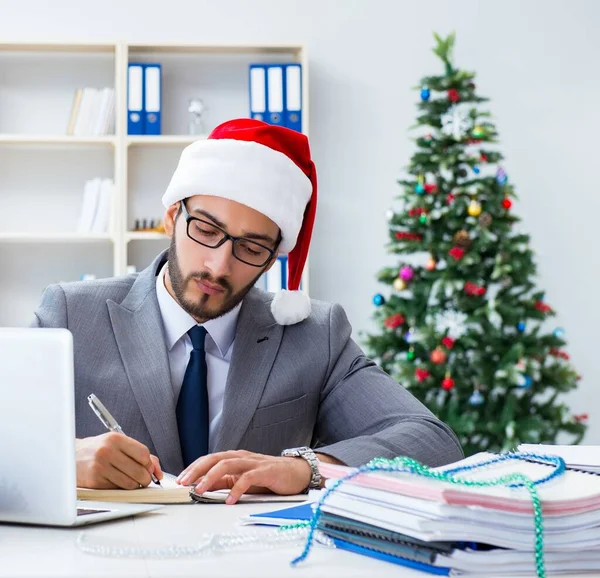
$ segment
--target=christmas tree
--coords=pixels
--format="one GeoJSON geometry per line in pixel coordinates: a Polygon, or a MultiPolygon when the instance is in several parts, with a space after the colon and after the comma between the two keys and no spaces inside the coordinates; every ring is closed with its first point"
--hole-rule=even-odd
{"type": "Polygon", "coordinates": [[[573,416],[560,395],[576,387],[579,377],[569,361],[562,329],[547,326],[555,312],[544,300],[544,293],[535,286],[536,269],[528,235],[518,232],[515,226],[520,220],[511,209],[516,192],[501,164],[503,158],[497,146],[497,134],[489,113],[481,108],[488,99],[477,95],[473,73],[456,68],[452,62],[454,34],[442,39],[437,34],[434,52],[443,63],[443,74],[421,79],[419,110],[415,131],[416,150],[405,173],[396,209],[387,212],[390,231],[389,252],[401,257],[398,266],[382,268],[377,278],[392,288],[374,296],[375,318],[382,331],[365,336],[368,351],[381,367],[410,391],[457,433],[467,456],[482,450],[501,451],[515,448],[520,443],[556,443],[559,433],[565,434],[571,444],[580,442],[585,431],[586,414],[573,416]]]}

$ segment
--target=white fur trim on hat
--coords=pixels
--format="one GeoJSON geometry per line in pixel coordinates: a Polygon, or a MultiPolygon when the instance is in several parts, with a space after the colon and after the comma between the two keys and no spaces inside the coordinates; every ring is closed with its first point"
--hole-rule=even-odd
{"type": "Polygon", "coordinates": [[[276,293],[271,305],[271,311],[276,321],[280,325],[292,325],[304,320],[311,314],[311,304],[310,299],[303,291],[297,290],[292,291],[286,290],[281,290],[276,293]]]}
{"type": "Polygon", "coordinates": [[[223,197],[251,207],[269,218],[278,225],[282,233],[281,252],[286,255],[294,248],[303,220],[305,209],[312,193],[312,182],[299,167],[286,155],[259,143],[232,139],[209,139],[192,143],[182,152],[178,166],[162,199],[164,206],[168,207],[176,202],[195,195],[209,195],[223,197]]]}

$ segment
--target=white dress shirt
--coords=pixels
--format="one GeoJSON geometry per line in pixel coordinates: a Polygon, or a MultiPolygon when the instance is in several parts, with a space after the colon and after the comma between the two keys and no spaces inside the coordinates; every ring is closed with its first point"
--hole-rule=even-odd
{"type": "MultiPolygon", "coordinates": [[[[208,331],[205,341],[205,353],[207,368],[207,382],[209,405],[209,452],[214,451],[215,434],[220,421],[226,384],[235,338],[235,332],[241,303],[221,317],[200,324],[208,331]]],[[[196,323],[195,319],[187,313],[171,295],[166,288],[164,280],[167,264],[165,264],[157,276],[156,289],[159,306],[165,330],[165,336],[170,366],[171,380],[176,403],[180,392],[192,348],[191,339],[187,333],[196,323]]]]}

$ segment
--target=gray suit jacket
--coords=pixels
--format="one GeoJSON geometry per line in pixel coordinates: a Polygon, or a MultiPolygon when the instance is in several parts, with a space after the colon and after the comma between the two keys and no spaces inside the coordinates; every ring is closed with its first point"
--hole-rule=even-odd
{"type": "MultiPolygon", "coordinates": [[[[369,360],[351,338],[351,327],[341,306],[312,301],[312,315],[301,323],[285,327],[277,324],[269,311],[272,295],[253,288],[245,297],[239,316],[233,353],[227,381],[221,421],[214,447],[216,451],[243,449],[277,456],[283,448],[308,445],[351,465],[360,465],[375,457],[410,456],[429,465],[441,465],[462,458],[462,450],[453,432],[408,392],[369,360]]],[[[127,434],[143,443],[159,458],[165,471],[178,474],[183,467],[164,330],[155,289],[156,275],[167,256],[163,253],[143,272],[111,279],[51,285],[44,293],[31,326],[68,328],[74,337],[76,404],[76,434],[78,439],[106,432],[87,404],[87,396],[93,392],[104,402],[127,434]]]]}

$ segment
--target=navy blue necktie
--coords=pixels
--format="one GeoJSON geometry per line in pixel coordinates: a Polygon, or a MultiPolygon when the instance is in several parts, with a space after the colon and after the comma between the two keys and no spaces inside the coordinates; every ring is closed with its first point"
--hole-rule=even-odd
{"type": "Polygon", "coordinates": [[[204,327],[196,325],[188,332],[193,345],[177,404],[176,411],[184,468],[199,457],[208,454],[209,417],[207,383],[207,370],[204,344],[207,331],[204,327]]]}

